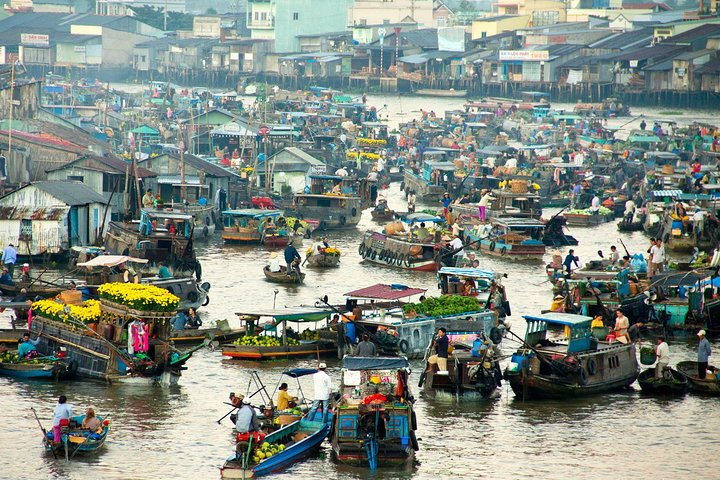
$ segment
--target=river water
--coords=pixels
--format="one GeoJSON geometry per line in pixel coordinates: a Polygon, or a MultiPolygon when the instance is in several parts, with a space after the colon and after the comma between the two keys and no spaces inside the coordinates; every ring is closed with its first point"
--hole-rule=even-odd
{"type": "MultiPolygon", "coordinates": [[[[274,477],[291,479],[408,478],[591,479],[632,476],[640,478],[714,478],[720,466],[718,431],[720,424],[719,399],[694,396],[668,400],[641,396],[637,386],[623,392],[576,400],[533,402],[516,399],[508,386],[503,386],[500,398],[488,401],[450,396],[431,399],[416,394],[420,445],[414,468],[406,471],[382,470],[373,475],[365,470],[340,466],[331,461],[328,443],[319,455],[274,477]]],[[[314,360],[255,363],[224,359],[219,351],[201,350],[192,357],[177,388],[112,386],[86,381],[67,383],[22,382],[0,377],[0,421],[4,438],[0,441],[0,479],[219,479],[218,468],[233,450],[232,426],[227,418],[220,426],[216,421],[229,410],[223,403],[230,391],[246,393],[252,371],[257,371],[271,392],[286,368],[315,366],[314,360]],[[112,429],[104,451],[92,458],[76,457],[68,464],[43,453],[41,434],[29,409],[35,407],[45,425],[49,427],[53,407],[59,394],[66,394],[79,413],[89,404],[112,419],[112,429]]],[[[311,304],[326,294],[333,303],[341,303],[345,292],[376,283],[399,283],[426,288],[430,294],[438,293],[434,274],[405,272],[361,263],[357,248],[365,230],[377,227],[366,210],[357,229],[331,232],[331,241],[344,251],[340,270],[308,270],[305,285],[294,287],[267,283],[261,271],[269,255],[263,248],[226,246],[217,237],[198,247],[206,280],[212,282],[211,301],[201,314],[205,323],[224,318],[239,326],[235,313],[248,309],[272,307],[276,288],[276,306],[311,304]]],[[[509,274],[504,282],[513,308],[513,330],[521,336],[525,328],[520,314],[537,313],[550,304],[551,294],[542,265],[550,260],[550,251],[543,262],[510,262],[484,256],[481,267],[509,274]]],[[[391,121],[412,118],[421,108],[439,113],[461,105],[462,101],[424,98],[370,97],[371,105],[387,104],[391,121]]],[[[619,243],[615,225],[611,223],[588,229],[574,228],[570,231],[581,242],[576,251],[582,262],[596,257],[596,251],[619,243]]],[[[694,359],[697,338],[670,341],[671,363],[694,359]]],[[[648,240],[639,232],[623,235],[630,251],[644,251],[648,240]]],[[[404,211],[403,197],[396,183],[390,186],[389,207],[404,211]]],[[[338,361],[330,359],[329,371],[337,386],[339,375],[338,361]]],[[[507,338],[503,344],[506,354],[518,346],[507,338]]],[[[422,366],[415,362],[411,383],[415,384],[422,366]]],[[[313,385],[303,381],[303,392],[311,398],[313,385]]],[[[701,117],[685,114],[679,125],[701,117]]],[[[658,118],[657,112],[647,111],[648,119],[658,118]]],[[[720,352],[720,343],[713,342],[716,352],[720,352]]]]}

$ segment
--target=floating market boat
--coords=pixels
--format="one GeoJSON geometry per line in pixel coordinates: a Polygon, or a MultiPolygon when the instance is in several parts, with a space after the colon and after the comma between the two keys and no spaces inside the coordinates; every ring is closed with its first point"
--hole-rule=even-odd
{"type": "Polygon", "coordinates": [[[337,267],[339,265],[341,253],[337,248],[330,247],[321,252],[313,251],[312,248],[308,249],[308,253],[306,255],[306,262],[308,267],[327,268],[337,267]]]}
{"type": "Polygon", "coordinates": [[[476,230],[469,230],[465,232],[466,245],[472,243],[474,247],[484,253],[514,259],[533,259],[542,258],[546,251],[546,247],[542,240],[545,224],[538,220],[527,218],[499,217],[490,220],[491,229],[486,236],[476,230]]]}
{"type": "Polygon", "coordinates": [[[223,343],[232,342],[246,333],[245,328],[231,329],[227,320],[218,320],[215,327],[208,327],[192,328],[177,330],[172,330],[169,334],[169,340],[176,344],[198,344],[203,342],[206,338],[223,343]]]}
{"type": "Polygon", "coordinates": [[[307,340],[298,340],[288,337],[287,322],[304,323],[326,321],[331,314],[331,310],[298,307],[292,308],[247,311],[237,314],[246,325],[247,334],[231,343],[222,344],[222,354],[229,357],[247,360],[269,360],[282,358],[315,356],[335,353],[337,349],[336,334],[328,332],[326,336],[319,332],[317,339],[307,340]],[[270,323],[264,326],[261,334],[255,334],[260,329],[258,323],[261,318],[269,319],[270,323]]]}
{"type": "Polygon", "coordinates": [[[562,398],[596,394],[626,388],[636,380],[639,372],[634,343],[608,342],[596,339],[591,332],[590,326],[592,317],[552,312],[544,314],[524,317],[527,322],[527,330],[523,346],[512,357],[512,362],[505,372],[505,378],[508,379],[515,394],[521,398],[562,398]],[[565,329],[570,333],[557,341],[548,337],[548,330],[551,326],[565,329]]]}
{"type": "Polygon", "coordinates": [[[299,284],[303,283],[306,274],[304,273],[297,274],[296,272],[288,272],[287,267],[280,265],[280,272],[271,272],[270,267],[266,265],[263,269],[266,278],[270,281],[276,283],[280,283],[299,284]]]}
{"type": "MultiPolygon", "coordinates": [[[[72,279],[85,294],[96,297],[98,286],[106,283],[123,282],[123,272],[116,269],[121,264],[133,264],[138,271],[148,264],[149,260],[121,255],[99,255],[85,262],[80,262],[75,265],[80,270],[67,279],[72,279]]],[[[161,278],[156,276],[140,277],[140,283],[157,286],[164,289],[180,298],[179,309],[184,310],[191,308],[197,309],[202,306],[206,306],[209,302],[209,290],[211,286],[209,282],[200,282],[192,277],[181,277],[161,278]]]]}
{"type": "Polygon", "coordinates": [[[310,193],[297,193],[294,198],[292,209],[298,218],[318,221],[319,229],[324,230],[331,228],[349,227],[357,225],[361,218],[363,198],[356,193],[356,179],[342,176],[320,175],[310,175],[311,182],[310,193]],[[331,193],[333,187],[329,184],[340,185],[340,193],[331,193]]]}
{"type": "Polygon", "coordinates": [[[0,356],[0,376],[6,376],[25,379],[53,379],[57,380],[66,378],[72,374],[73,364],[68,360],[63,360],[54,356],[46,357],[38,357],[31,359],[18,359],[16,353],[12,352],[6,352],[0,356]]]}
{"type": "Polygon", "coordinates": [[[172,318],[180,300],[165,290],[150,285],[116,283],[102,285],[98,290],[101,301],[90,300],[79,306],[58,304],[51,299],[33,303],[33,319],[30,330],[34,333],[42,332],[36,349],[44,356],[54,355],[62,346],[66,348],[68,357],[77,365],[76,372],[78,376],[115,383],[150,385],[154,384],[173,385],[178,382],[187,361],[197,349],[202,348],[204,344],[184,352],[170,352],[167,344],[172,318]],[[125,297],[142,296],[142,301],[126,301],[125,297]],[[133,346],[132,354],[127,352],[129,345],[133,346]],[[132,338],[130,344],[126,338],[132,338]]]}
{"type": "Polygon", "coordinates": [[[196,277],[201,277],[199,263],[196,258],[193,243],[194,219],[192,215],[179,213],[151,210],[143,210],[139,221],[127,222],[110,222],[105,239],[106,252],[110,254],[125,255],[148,260],[152,266],[156,266],[158,262],[162,262],[172,269],[176,276],[185,276],[183,272],[195,273],[196,277]]]}
{"type": "Polygon", "coordinates": [[[96,431],[90,431],[81,427],[85,415],[80,415],[71,417],[68,427],[61,427],[61,438],[59,442],[55,442],[53,429],[51,428],[43,437],[43,443],[47,452],[51,452],[64,453],[67,459],[71,458],[78,453],[90,454],[95,453],[101,449],[105,443],[110,429],[110,421],[100,416],[95,417],[101,422],[101,427],[96,431]]]}
{"type": "Polygon", "coordinates": [[[655,368],[649,368],[641,372],[638,377],[638,381],[643,393],[659,395],[684,395],[688,389],[688,380],[682,373],[668,367],[663,371],[663,375],[660,379],[655,377],[655,368]]]}
{"type": "Polygon", "coordinates": [[[467,90],[459,90],[451,89],[447,90],[439,89],[418,89],[414,91],[414,95],[423,96],[439,97],[458,98],[467,97],[467,90]]]}
{"type": "Polygon", "coordinates": [[[604,207],[600,207],[600,210],[595,214],[588,209],[582,210],[569,210],[563,213],[568,226],[581,226],[585,227],[594,226],[613,221],[614,215],[612,211],[604,207]]]}
{"type": "Polygon", "coordinates": [[[439,229],[444,220],[439,217],[422,213],[412,213],[406,215],[400,220],[387,224],[382,232],[366,232],[358,250],[361,257],[366,261],[386,266],[409,270],[422,271],[436,271],[438,267],[438,253],[435,246],[435,239],[439,240],[439,229]],[[418,231],[412,227],[423,223],[431,224],[430,230],[426,230],[427,238],[418,238],[418,231]]]}
{"type": "Polygon", "coordinates": [[[317,422],[301,419],[287,425],[267,435],[261,445],[251,442],[239,442],[236,447],[236,454],[228,458],[220,469],[222,479],[227,480],[254,478],[278,472],[316,452],[330,432],[330,423],[317,422]]]}
{"type": "Polygon", "coordinates": [[[374,469],[381,467],[397,467],[412,461],[415,453],[419,448],[415,432],[417,425],[408,379],[409,373],[409,363],[405,357],[355,357],[345,356],[343,360],[340,390],[341,399],[336,406],[331,438],[334,459],[344,463],[374,469]]]}
{"type": "Polygon", "coordinates": [[[55,296],[67,288],[66,286],[61,284],[55,284],[41,280],[36,279],[31,281],[19,281],[12,285],[0,284],[0,292],[5,296],[10,297],[14,297],[21,294],[21,290],[25,289],[26,291],[25,295],[29,298],[33,298],[39,296],[46,298],[55,296]]]}
{"type": "Polygon", "coordinates": [[[236,243],[264,244],[271,247],[283,247],[287,245],[290,238],[287,227],[280,227],[276,225],[268,229],[265,223],[271,218],[275,223],[284,213],[279,210],[249,209],[241,209],[237,210],[229,210],[222,212],[223,224],[222,240],[226,242],[236,243]]]}
{"type": "Polygon", "coordinates": [[[713,366],[708,366],[709,371],[704,379],[700,379],[698,375],[698,362],[690,361],[684,361],[677,364],[677,370],[687,379],[690,391],[696,393],[706,394],[716,396],[720,396],[720,370],[713,366]]]}
{"type": "MultiPolygon", "coordinates": [[[[427,151],[423,153],[422,170],[414,171],[410,168],[404,168],[404,187],[405,191],[414,191],[418,199],[422,199],[428,201],[437,201],[446,192],[451,191],[454,183],[454,172],[458,169],[453,162],[440,159],[433,159],[432,151],[427,151]]],[[[446,154],[442,151],[437,151],[443,156],[446,154]]]]}

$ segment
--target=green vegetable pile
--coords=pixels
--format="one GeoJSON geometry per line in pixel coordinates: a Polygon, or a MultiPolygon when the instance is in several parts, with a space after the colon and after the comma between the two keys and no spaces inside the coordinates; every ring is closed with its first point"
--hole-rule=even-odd
{"type": "MultiPolygon", "coordinates": [[[[591,215],[593,213],[588,209],[572,209],[565,212],[568,214],[570,214],[591,215]]],[[[612,211],[604,206],[600,206],[599,209],[599,214],[602,215],[608,215],[612,213],[612,211]]]]}
{"type": "Polygon", "coordinates": [[[482,309],[481,305],[477,298],[454,295],[444,295],[446,296],[428,298],[419,303],[409,303],[403,306],[403,312],[407,314],[413,311],[418,315],[433,317],[460,314],[467,312],[478,311],[482,309]]]}

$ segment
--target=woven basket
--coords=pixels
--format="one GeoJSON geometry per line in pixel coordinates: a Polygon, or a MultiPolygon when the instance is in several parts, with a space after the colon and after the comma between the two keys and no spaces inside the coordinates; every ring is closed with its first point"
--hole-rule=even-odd
{"type": "Polygon", "coordinates": [[[523,194],[528,192],[528,182],[524,180],[513,180],[512,183],[512,192],[515,193],[519,194],[523,194]]]}
{"type": "Polygon", "coordinates": [[[662,173],[667,175],[671,175],[674,174],[674,169],[672,165],[663,165],[662,169],[662,173]]]}

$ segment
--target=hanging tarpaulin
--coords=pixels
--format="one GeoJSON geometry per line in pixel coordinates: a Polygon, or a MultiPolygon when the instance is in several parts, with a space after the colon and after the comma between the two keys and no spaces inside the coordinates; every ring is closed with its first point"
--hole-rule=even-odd
{"type": "Polygon", "coordinates": [[[574,84],[581,83],[582,81],[582,70],[572,69],[570,69],[568,74],[567,83],[570,84],[574,84]]]}
{"type": "Polygon", "coordinates": [[[438,51],[465,52],[465,29],[461,25],[456,27],[445,27],[437,29],[438,41],[438,51]]]}

